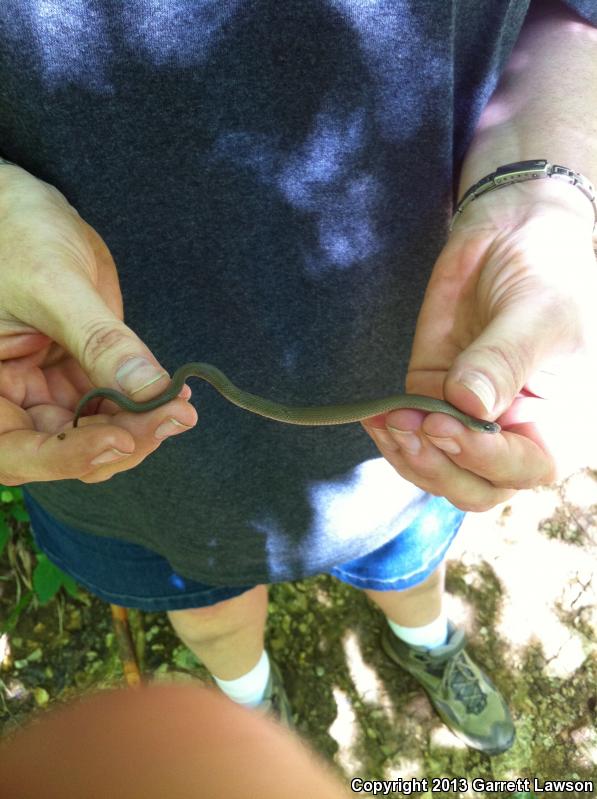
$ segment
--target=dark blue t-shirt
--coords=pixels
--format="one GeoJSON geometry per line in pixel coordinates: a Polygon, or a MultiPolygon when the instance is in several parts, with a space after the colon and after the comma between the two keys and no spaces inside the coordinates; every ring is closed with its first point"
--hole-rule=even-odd
{"type": "MultiPolygon", "coordinates": [[[[431,269],[446,239],[458,170],[478,119],[515,44],[528,7],[528,0],[298,0],[286,3],[275,0],[63,0],[5,0],[0,6],[0,153],[59,189],[106,241],[117,263],[125,304],[125,320],[170,371],[188,360],[212,361],[243,389],[289,404],[326,404],[383,396],[402,390],[417,316],[431,269]]],[[[359,425],[309,429],[276,424],[233,407],[206,385],[191,384],[201,419],[196,429],[166,442],[139,466],[94,486],[71,480],[30,484],[30,492],[52,515],[84,531],[138,542],[166,556],[180,574],[206,582],[235,584],[296,578],[321,571],[377,548],[398,533],[427,502],[429,497],[397,475],[359,425]]],[[[571,0],[569,4],[597,23],[594,2],[571,0]]]]}

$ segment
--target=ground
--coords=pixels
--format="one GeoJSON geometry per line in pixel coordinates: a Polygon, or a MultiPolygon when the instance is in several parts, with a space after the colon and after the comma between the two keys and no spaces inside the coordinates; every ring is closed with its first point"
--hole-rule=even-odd
{"type": "MultiPolygon", "coordinates": [[[[448,564],[449,615],[468,630],[469,650],[507,697],[517,728],[517,740],[509,752],[492,758],[466,748],[441,723],[415,681],[387,660],[377,644],[384,617],[360,593],[326,576],[272,587],[268,635],[268,649],[281,667],[300,733],[326,758],[332,761],[343,778],[423,780],[465,778],[469,791],[417,792],[413,796],[483,796],[471,787],[474,778],[492,781],[521,778],[592,780],[597,790],[597,580],[597,473],[587,468],[558,486],[524,492],[488,513],[469,515],[450,553],[448,564]]],[[[43,607],[26,610],[0,652],[0,710],[4,734],[9,732],[30,716],[87,690],[118,684],[122,678],[108,606],[83,592],[79,600],[66,596],[43,607]]],[[[206,679],[206,675],[171,632],[165,614],[132,614],[132,621],[145,674],[152,679],[206,679]]],[[[6,553],[0,563],[0,621],[15,603],[15,584],[6,553]]],[[[593,793],[550,793],[548,797],[597,795],[593,793]]],[[[488,791],[486,796],[499,797],[510,793],[488,791]]]]}

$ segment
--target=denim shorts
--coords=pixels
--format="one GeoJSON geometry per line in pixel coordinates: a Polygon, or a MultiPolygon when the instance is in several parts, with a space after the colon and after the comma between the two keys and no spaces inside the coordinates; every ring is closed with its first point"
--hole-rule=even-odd
{"type": "MultiPolygon", "coordinates": [[[[139,545],[113,538],[97,536],[79,531],[57,520],[48,513],[24,491],[24,497],[35,539],[39,547],[53,563],[93,594],[112,604],[152,612],[203,607],[237,596],[253,588],[254,584],[232,587],[210,585],[177,575],[165,558],[139,545]]],[[[443,498],[431,497],[424,510],[412,524],[383,546],[368,554],[332,568],[329,573],[352,586],[377,590],[404,590],[422,582],[440,565],[466,514],[443,498]]]]}

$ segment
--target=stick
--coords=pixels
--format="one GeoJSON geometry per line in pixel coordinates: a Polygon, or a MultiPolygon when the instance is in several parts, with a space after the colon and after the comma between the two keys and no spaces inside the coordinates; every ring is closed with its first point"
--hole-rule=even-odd
{"type": "Polygon", "coordinates": [[[139,686],[141,682],[141,676],[131,635],[128,619],[127,608],[111,604],[110,606],[112,615],[113,625],[116,637],[119,654],[126,682],[129,687],[139,686]]]}

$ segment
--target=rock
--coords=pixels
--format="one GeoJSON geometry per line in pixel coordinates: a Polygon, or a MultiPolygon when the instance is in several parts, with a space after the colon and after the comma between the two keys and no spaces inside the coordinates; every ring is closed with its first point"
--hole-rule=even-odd
{"type": "Polygon", "coordinates": [[[76,631],[82,629],[81,611],[77,608],[75,608],[70,611],[69,617],[65,625],[65,628],[70,631],[76,631]]]}
{"type": "Polygon", "coordinates": [[[26,658],[27,662],[39,662],[43,656],[42,649],[38,647],[29,654],[26,658]]]}

